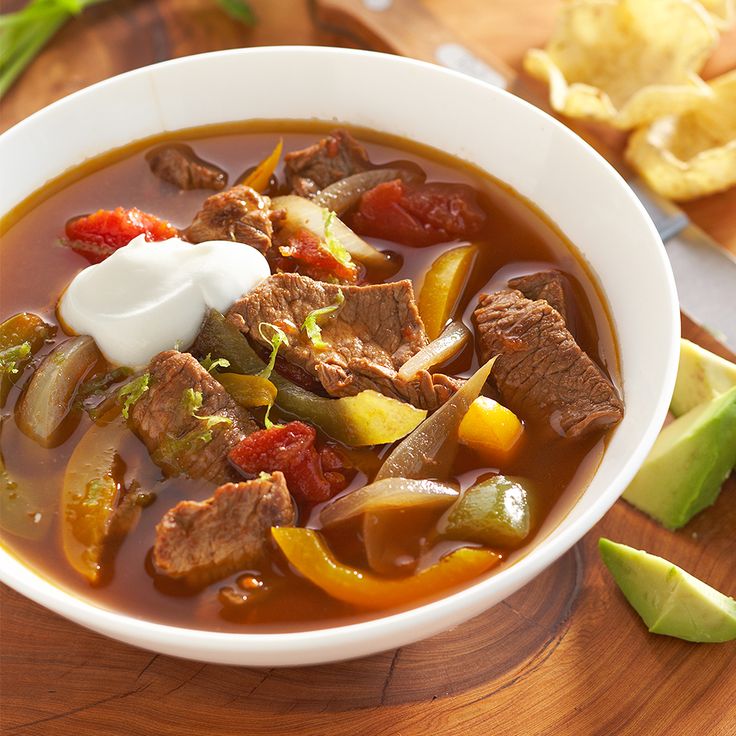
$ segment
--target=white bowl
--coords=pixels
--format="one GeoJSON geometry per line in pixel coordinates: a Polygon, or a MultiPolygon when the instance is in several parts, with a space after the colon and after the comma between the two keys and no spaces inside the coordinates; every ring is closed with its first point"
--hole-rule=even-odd
{"type": "Polygon", "coordinates": [[[341,49],[284,47],[228,51],[174,60],[121,75],[78,92],[38,112],[0,137],[0,170],[6,183],[0,194],[0,212],[6,212],[54,176],[92,156],[160,132],[244,119],[317,119],[343,121],[411,138],[475,163],[535,203],[576,245],[603,289],[618,337],[626,411],[587,490],[552,532],[537,540],[519,559],[488,578],[443,599],[394,615],[353,625],[289,634],[216,633],[157,624],[100,608],[58,588],[6,552],[0,549],[0,578],[16,590],[67,618],[117,639],[162,653],[219,663],[264,666],[302,665],[358,657],[400,646],[434,634],[473,617],[518,590],[582,538],[618,498],[646,456],[664,420],[675,379],[678,352],[679,314],[673,276],[662,244],[650,219],[624,181],[592,148],[552,118],[510,94],[463,75],[428,64],[382,54],[341,49]]]}

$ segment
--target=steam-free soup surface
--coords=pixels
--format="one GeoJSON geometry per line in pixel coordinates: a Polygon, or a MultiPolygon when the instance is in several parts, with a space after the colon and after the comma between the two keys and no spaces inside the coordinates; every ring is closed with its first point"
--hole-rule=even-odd
{"type": "MultiPolygon", "coordinates": [[[[119,449],[125,480],[149,495],[136,525],[106,557],[98,584],[92,585],[68,564],[62,549],[61,488],[67,461],[92,422],[85,413],[76,428],[58,447],[43,448],[19,430],[14,420],[14,407],[40,358],[66,337],[55,313],[58,299],[75,275],[90,263],[61,241],[67,220],[96,210],[135,207],[163,218],[178,228],[186,228],[210,192],[202,190],[181,191],[153,175],[144,154],[162,140],[140,142],[92,161],[59,177],[5,219],[1,250],[0,322],[19,312],[32,312],[59,328],[11,390],[4,409],[0,439],[6,470],[2,491],[6,499],[23,494],[32,512],[26,524],[3,523],[2,543],[29,566],[61,587],[100,606],[160,622],[212,630],[244,632],[287,631],[346,623],[384,614],[338,601],[296,572],[277,551],[256,568],[237,572],[201,588],[158,573],[151,556],[156,526],[166,511],[182,500],[203,500],[213,495],[214,483],[182,477],[166,478],[135,434],[127,432],[119,449]],[[251,576],[260,587],[245,606],[235,604],[221,591],[242,592],[251,576]]],[[[373,163],[412,160],[426,172],[428,181],[465,183],[476,189],[487,218],[482,230],[471,239],[480,250],[453,316],[469,325],[480,292],[494,291],[516,276],[555,268],[565,273],[572,287],[567,321],[574,326],[578,344],[615,380],[616,355],[610,324],[596,288],[567,241],[531,205],[479,170],[448,156],[403,140],[355,129],[373,163]]],[[[501,471],[505,476],[523,478],[530,495],[533,529],[518,553],[511,547],[496,550],[504,560],[519,554],[541,533],[549,533],[582,491],[597,466],[607,435],[602,429],[578,438],[561,437],[533,418],[526,418],[519,448],[502,468],[485,464],[476,452],[461,445],[449,478],[464,488],[501,471]]],[[[264,122],[195,130],[166,138],[191,145],[199,157],[226,171],[231,185],[269,153],[280,136],[286,152],[308,147],[330,128],[321,124],[264,122]]],[[[397,558],[420,554],[415,570],[425,569],[452,550],[466,545],[459,539],[429,544],[443,510],[406,510],[393,516],[397,558]]],[[[428,269],[441,253],[464,242],[415,247],[366,237],[371,244],[394,253],[389,280],[411,279],[418,294],[428,269]]],[[[367,570],[359,519],[322,531],[327,544],[340,562],[367,570]]],[[[367,484],[392,448],[387,446],[346,452],[357,460],[355,476],[343,494],[367,484]]],[[[449,376],[468,377],[479,367],[472,342],[440,370],[449,376]]],[[[299,526],[319,526],[320,504],[299,503],[299,526]]],[[[396,559],[395,576],[401,577],[405,559],[396,559]]]]}

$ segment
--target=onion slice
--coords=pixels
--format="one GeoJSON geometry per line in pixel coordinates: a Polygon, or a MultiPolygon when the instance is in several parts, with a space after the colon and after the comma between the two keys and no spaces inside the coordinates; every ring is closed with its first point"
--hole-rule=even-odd
{"type": "Polygon", "coordinates": [[[398,179],[410,184],[422,182],[423,178],[418,172],[407,169],[397,168],[381,168],[358,173],[339,180],[330,185],[313,196],[311,200],[320,206],[329,208],[340,216],[358,202],[363,194],[379,184],[398,179]]]}
{"type": "Polygon", "coordinates": [[[398,372],[398,378],[408,381],[414,378],[417,374],[449,359],[458,353],[463,349],[471,337],[471,331],[461,322],[456,321],[450,323],[437,338],[423,348],[402,365],[398,372]]]}
{"type": "MultiPolygon", "coordinates": [[[[290,228],[305,228],[318,236],[321,240],[325,241],[325,227],[326,215],[330,211],[307,199],[294,195],[286,195],[271,199],[274,210],[284,210],[286,214],[286,226],[290,228]]],[[[340,220],[336,216],[331,222],[331,233],[338,240],[351,256],[366,265],[381,268],[386,268],[389,257],[369,244],[358,236],[340,220]]]]}
{"type": "Polygon", "coordinates": [[[377,474],[375,481],[393,477],[420,479],[429,477],[441,478],[447,474],[456,454],[458,443],[457,438],[459,425],[471,404],[479,395],[493,367],[494,357],[478,369],[459,391],[455,394],[439,409],[421,424],[392,451],[377,474]]]}
{"type": "Polygon", "coordinates": [[[420,480],[391,477],[365,486],[340,497],[323,508],[320,514],[320,521],[324,527],[332,526],[365,513],[411,508],[447,507],[459,497],[458,489],[448,484],[430,480],[420,480]]]}

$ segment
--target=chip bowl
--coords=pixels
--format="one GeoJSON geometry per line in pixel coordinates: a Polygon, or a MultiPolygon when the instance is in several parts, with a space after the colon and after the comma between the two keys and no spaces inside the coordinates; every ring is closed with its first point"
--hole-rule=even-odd
{"type": "Polygon", "coordinates": [[[170,655],[232,665],[273,666],[315,664],[370,655],[428,637],[476,616],[521,588],[579,541],[616,501],[649,452],[665,417],[677,372],[679,313],[673,277],[662,243],[646,212],[619,174],[587,144],[550,116],[506,92],[470,77],[429,64],[374,52],[312,47],[274,47],[218,52],[169,61],[109,79],[52,104],[0,136],[0,165],[6,185],[0,191],[0,212],[7,212],[53,177],[93,156],[156,134],[199,126],[251,119],[316,119],[354,124],[415,140],[476,164],[536,205],[575,245],[581,259],[597,283],[610,315],[618,343],[625,416],[610,438],[588,486],[509,563],[458,592],[402,612],[352,624],[288,633],[227,633],[164,625],[103,608],[62,589],[0,548],[0,579],[24,595],[83,626],[128,643],[170,655]]]}

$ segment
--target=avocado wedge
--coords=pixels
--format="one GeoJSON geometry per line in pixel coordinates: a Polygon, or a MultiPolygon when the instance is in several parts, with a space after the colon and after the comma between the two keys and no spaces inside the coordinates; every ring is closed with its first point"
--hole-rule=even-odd
{"type": "Polygon", "coordinates": [[[604,562],[628,601],[641,617],[651,632],[675,637],[694,642],[716,643],[736,639],[736,602],[663,558],[603,538],[599,539],[599,550],[604,562]]]}
{"type": "Polygon", "coordinates": [[[726,392],[684,414],[663,429],[643,465],[623,495],[624,499],[671,529],[681,528],[697,513],[715,502],[723,483],[736,464],[736,386],[726,392]]]}
{"type": "Polygon", "coordinates": [[[709,401],[736,386],[736,365],[686,339],[681,339],[679,367],[674,391],[670,405],[670,409],[675,416],[681,416],[700,404],[709,401]]]}

